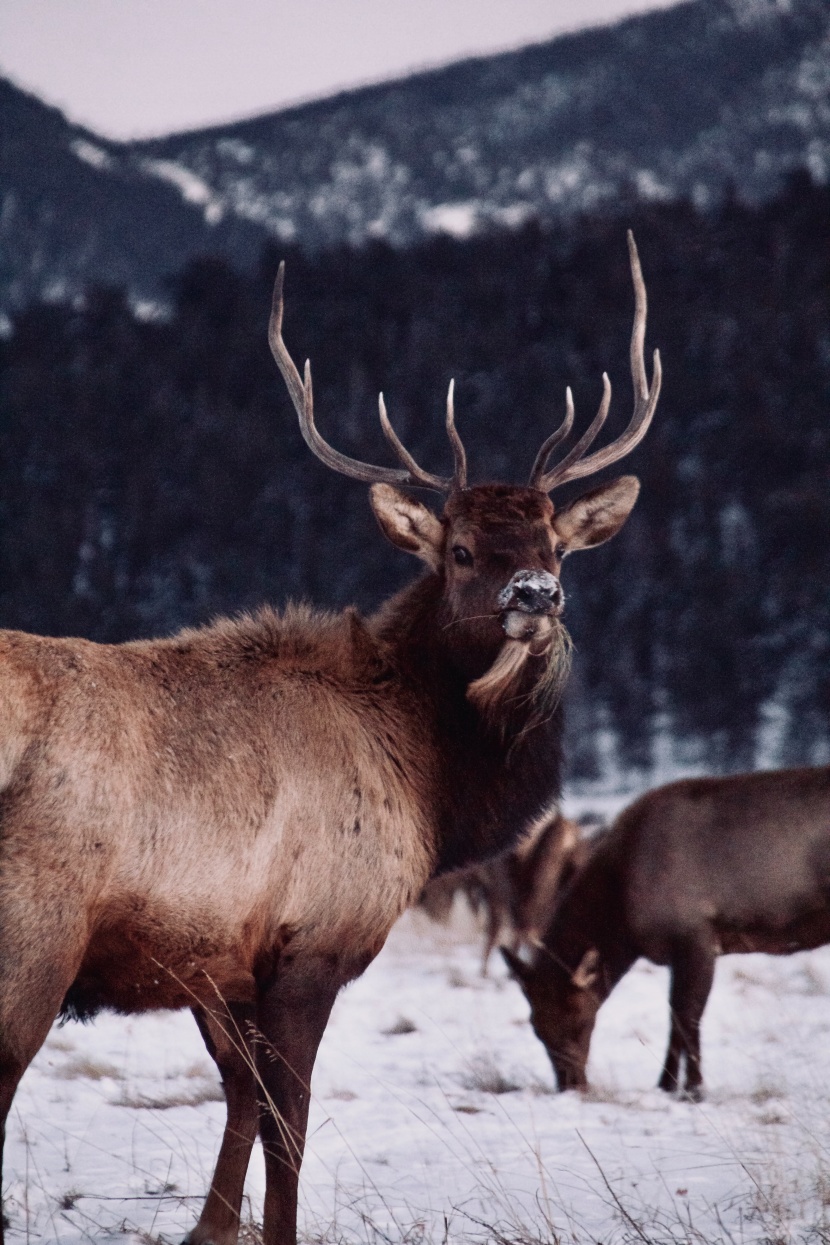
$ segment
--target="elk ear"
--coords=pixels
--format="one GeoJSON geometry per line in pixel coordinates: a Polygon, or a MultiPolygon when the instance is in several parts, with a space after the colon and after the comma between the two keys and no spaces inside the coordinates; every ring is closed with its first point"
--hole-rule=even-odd
{"type": "Polygon", "coordinates": [[[599,974],[600,956],[597,948],[589,948],[585,953],[580,963],[572,975],[571,980],[573,985],[582,990],[589,988],[596,980],[599,974]]]}
{"type": "Polygon", "coordinates": [[[553,517],[553,527],[557,535],[569,552],[598,545],[606,541],[616,534],[626,521],[636,501],[640,488],[639,480],[633,476],[627,475],[607,484],[601,485],[577,498],[553,517]]]}
{"type": "Polygon", "coordinates": [[[370,501],[376,518],[385,536],[396,546],[422,559],[432,570],[438,570],[442,563],[444,532],[442,525],[435,515],[425,505],[411,499],[394,487],[384,483],[375,483],[370,490],[370,501]]]}
{"type": "Polygon", "coordinates": [[[500,946],[499,950],[512,977],[521,983],[525,982],[529,975],[529,966],[523,961],[513,952],[506,947],[500,946]]]}

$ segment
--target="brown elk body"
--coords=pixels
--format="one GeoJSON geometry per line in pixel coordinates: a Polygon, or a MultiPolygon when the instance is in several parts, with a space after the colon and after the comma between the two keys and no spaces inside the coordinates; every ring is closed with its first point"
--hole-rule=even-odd
{"type": "Polygon", "coordinates": [[[382,423],[405,469],[373,468],[342,456],[325,444],[314,426],[310,372],[301,380],[282,343],[282,276],[276,289],[270,341],[312,450],[336,470],[373,483],[371,502],[384,534],[426,563],[426,573],[368,619],[290,608],[280,616],[270,609],[164,639],[113,646],[0,632],[0,1123],[4,1123],[18,1082],[58,1013],[87,1018],[103,1007],[128,1013],[190,1006],[222,1077],[229,1115],[211,1188],[190,1242],[234,1245],[250,1150],[259,1129],[267,1167],[263,1238],[267,1245],[294,1241],[298,1174],[303,1151],[312,1065],[336,993],[377,955],[392,924],[433,873],[496,853],[557,798],[560,724],[556,686],[564,668],[559,569],[564,553],[606,540],[623,524],[637,496],[632,476],[599,487],[556,514],[547,493],[555,484],[615,461],[644,434],[658,397],[659,365],[649,394],[642,357],[646,297],[631,243],[637,307],[632,348],[636,401],[630,428],[610,447],[584,458],[585,436],[553,471],[545,470],[552,443],[569,431],[573,411],[539,454],[529,486],[466,486],[466,465],[448,402],[447,422],[457,464],[451,481],[425,474],[397,440],[381,408],[382,423]],[[447,494],[441,518],[399,490],[407,483],[447,494]]]}
{"type": "Polygon", "coordinates": [[[529,999],[534,1029],[549,1054],[560,1089],[587,1088],[585,1071],[597,1010],[640,955],[670,968],[670,1038],[659,1087],[698,1100],[703,1094],[699,1026],[713,981],[716,958],[721,954],[759,952],[788,954],[830,943],[830,767],[681,781],[652,791],[626,809],[596,846],[559,901],[540,945],[529,964],[504,951],[508,965],[529,999]]]}

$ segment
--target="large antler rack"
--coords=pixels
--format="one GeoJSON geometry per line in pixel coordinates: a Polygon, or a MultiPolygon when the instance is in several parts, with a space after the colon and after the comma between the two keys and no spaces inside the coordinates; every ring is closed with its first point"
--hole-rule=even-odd
{"type": "Polygon", "coordinates": [[[300,375],[282,339],[284,261],[279,267],[274,289],[269,329],[269,345],[287,386],[298,417],[303,438],[316,457],[331,469],[357,480],[369,483],[379,482],[424,488],[444,493],[466,488],[467,479],[466,456],[463,445],[455,427],[453,398],[454,382],[450,381],[446,411],[446,429],[454,452],[455,470],[453,477],[439,477],[423,470],[400,441],[388,418],[382,392],[379,396],[379,414],[381,426],[386,438],[404,469],[371,465],[344,455],[329,445],[318,431],[314,419],[312,383],[310,362],[306,360],[304,378],[300,375]]]}
{"type": "Polygon", "coordinates": [[[630,229],[627,234],[630,263],[635,295],[635,312],[630,351],[631,367],[635,399],[634,412],[627,428],[614,442],[586,457],[586,453],[605,423],[611,403],[611,385],[607,374],[603,373],[603,395],[597,414],[589,427],[563,459],[549,471],[545,470],[550,454],[570,434],[574,418],[574,405],[570,387],[566,391],[566,415],[561,425],[543,444],[535,460],[529,482],[531,487],[547,492],[569,481],[592,474],[618,461],[632,451],[646,434],[656,408],[660,390],[662,375],[659,351],[654,350],[652,383],[649,388],[644,359],[644,349],[647,307],[646,291],[635,241],[630,229]]]}

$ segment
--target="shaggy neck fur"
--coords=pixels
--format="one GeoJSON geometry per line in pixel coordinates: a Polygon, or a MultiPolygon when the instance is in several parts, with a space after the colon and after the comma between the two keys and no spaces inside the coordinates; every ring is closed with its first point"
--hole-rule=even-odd
{"type": "Polygon", "coordinates": [[[488,675],[506,642],[482,641],[472,652],[466,647],[463,671],[446,638],[449,629],[442,621],[442,596],[439,576],[429,575],[390,600],[370,622],[371,629],[386,646],[403,682],[417,699],[426,729],[434,742],[438,765],[437,872],[443,872],[506,850],[520,838],[530,821],[558,800],[560,793],[562,715],[557,696],[543,694],[551,685],[549,651],[536,657],[526,651],[506,678],[501,693],[493,696],[483,713],[468,696],[471,681],[488,675]]]}

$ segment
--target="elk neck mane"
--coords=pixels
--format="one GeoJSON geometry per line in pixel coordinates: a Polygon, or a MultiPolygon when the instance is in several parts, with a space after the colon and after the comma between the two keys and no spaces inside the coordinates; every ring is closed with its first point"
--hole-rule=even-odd
{"type": "MultiPolygon", "coordinates": [[[[366,623],[393,658],[401,683],[418,702],[420,715],[434,743],[440,766],[437,828],[438,873],[505,851],[516,843],[532,820],[557,802],[560,794],[562,713],[558,698],[570,643],[563,627],[548,652],[534,658],[526,649],[510,683],[484,712],[471,703],[469,670],[462,672],[446,639],[451,623],[441,626],[442,593],[440,577],[429,572],[388,601],[366,623]]],[[[498,661],[501,650],[487,646],[471,657],[474,678],[481,679],[498,661]]]]}

